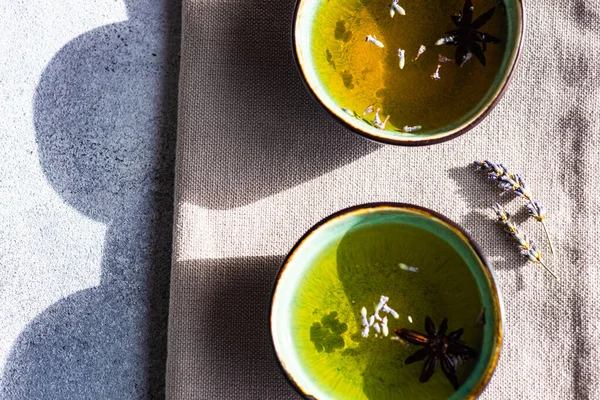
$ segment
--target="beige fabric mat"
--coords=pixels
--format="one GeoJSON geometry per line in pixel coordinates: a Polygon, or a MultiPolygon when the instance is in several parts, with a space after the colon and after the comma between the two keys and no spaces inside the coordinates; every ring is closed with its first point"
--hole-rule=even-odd
{"type": "MultiPolygon", "coordinates": [[[[290,48],[290,27],[294,0],[184,0],[183,25],[174,256],[171,293],[167,388],[169,399],[285,399],[297,396],[280,374],[270,350],[267,314],[271,285],[282,257],[309,227],[336,210],[359,203],[385,200],[414,203],[436,210],[462,225],[479,243],[496,268],[505,303],[505,341],[498,368],[482,399],[573,399],[600,398],[600,270],[599,259],[600,153],[600,2],[593,0],[528,0],[526,44],[512,84],[497,108],[472,132],[446,143],[418,149],[376,145],[340,127],[308,96],[295,69],[290,48]],[[540,267],[524,263],[492,220],[490,207],[498,198],[498,191],[469,165],[480,157],[503,163],[524,176],[541,202],[549,209],[549,224],[558,253],[550,265],[562,276],[558,285],[540,267]]],[[[541,227],[528,218],[522,226],[547,252],[541,227]]],[[[523,210],[520,200],[504,196],[509,212],[523,210]]]]}

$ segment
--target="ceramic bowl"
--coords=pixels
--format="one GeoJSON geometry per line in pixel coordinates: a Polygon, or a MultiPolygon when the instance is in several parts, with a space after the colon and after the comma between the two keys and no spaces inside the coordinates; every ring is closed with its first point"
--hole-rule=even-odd
{"type": "Polygon", "coordinates": [[[501,297],[491,268],[479,249],[462,229],[438,213],[413,205],[393,203],[379,203],[352,207],[325,218],[306,233],[287,255],[278,274],[271,301],[270,328],[273,347],[283,372],[289,381],[304,397],[313,399],[426,398],[476,398],[488,383],[495,368],[501,348],[503,311],[501,297]],[[370,308],[377,302],[380,293],[389,296],[389,302],[400,315],[397,320],[390,317],[390,330],[401,327],[424,332],[423,323],[425,316],[431,316],[438,326],[444,316],[448,318],[449,330],[465,328],[463,340],[479,352],[479,356],[459,371],[460,387],[455,392],[439,369],[428,383],[420,383],[418,379],[423,362],[404,366],[403,360],[418,348],[414,345],[409,349],[390,337],[377,336],[373,330],[367,338],[361,336],[360,305],[370,308]],[[368,285],[389,267],[392,272],[379,289],[368,285]],[[418,271],[399,271],[395,269],[399,260],[415,267],[418,271]],[[485,323],[481,323],[480,309],[484,309],[485,323]],[[329,272],[319,275],[318,268],[329,272]],[[401,285],[402,290],[397,292],[395,285],[401,285]],[[321,304],[337,304],[330,307],[321,304]]]}
{"type": "MultiPolygon", "coordinates": [[[[524,34],[524,10],[522,0],[504,0],[507,22],[507,28],[506,48],[497,74],[491,86],[480,101],[470,111],[451,123],[440,128],[411,133],[399,133],[394,131],[378,129],[350,115],[343,111],[343,104],[338,104],[329,93],[319,78],[311,50],[313,45],[313,25],[317,9],[322,2],[311,0],[298,0],[292,27],[292,34],[294,57],[301,76],[307,88],[317,102],[346,127],[355,132],[370,139],[388,144],[412,146],[417,145],[427,145],[442,142],[456,137],[470,130],[483,120],[498,102],[507,87],[519,56],[524,34]]],[[[415,90],[410,87],[408,89],[402,88],[398,90],[415,90]]]]}

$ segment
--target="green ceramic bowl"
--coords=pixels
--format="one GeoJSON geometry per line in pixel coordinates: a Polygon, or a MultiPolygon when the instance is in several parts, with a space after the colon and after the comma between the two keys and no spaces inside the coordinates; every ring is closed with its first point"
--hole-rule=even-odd
{"type": "Polygon", "coordinates": [[[486,386],[496,366],[502,342],[502,303],[492,270],[476,245],[457,225],[435,212],[411,205],[392,203],[380,203],[358,206],[341,211],[321,221],[302,237],[286,258],[279,272],[272,297],[270,319],[273,348],[285,375],[293,386],[306,398],[321,399],[452,399],[475,398],[486,386]],[[448,318],[449,330],[464,328],[463,341],[479,353],[478,357],[467,361],[458,368],[460,387],[456,392],[438,369],[428,383],[420,383],[418,379],[424,362],[405,365],[404,360],[419,348],[414,345],[408,346],[397,340],[392,340],[394,329],[403,328],[424,332],[424,319],[429,315],[438,326],[443,318],[448,318]],[[398,320],[389,315],[388,327],[391,333],[387,338],[371,329],[369,337],[363,337],[360,310],[365,307],[372,312],[381,295],[389,296],[389,305],[398,312],[398,320]],[[480,318],[484,308],[485,324],[480,318]]]}
{"type": "MultiPolygon", "coordinates": [[[[415,133],[407,133],[399,134],[393,131],[380,130],[342,111],[343,104],[338,104],[328,92],[319,78],[311,50],[313,45],[313,28],[316,12],[322,1],[308,0],[298,0],[292,28],[294,55],[298,68],[306,86],[315,99],[319,103],[332,115],[345,126],[356,133],[379,142],[398,145],[427,145],[442,142],[458,136],[468,131],[478,124],[493,108],[497,104],[508,85],[519,55],[524,34],[524,10],[522,0],[503,0],[505,5],[507,22],[507,29],[506,48],[498,71],[492,85],[475,107],[460,118],[445,126],[437,129],[425,130],[415,133]]],[[[407,89],[399,88],[399,90],[416,90],[410,87],[407,89]]]]}

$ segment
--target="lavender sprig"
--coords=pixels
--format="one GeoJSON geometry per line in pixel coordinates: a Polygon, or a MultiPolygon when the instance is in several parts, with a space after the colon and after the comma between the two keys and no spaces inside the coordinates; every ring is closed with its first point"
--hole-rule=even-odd
{"type": "Polygon", "coordinates": [[[547,267],[543,260],[542,255],[535,245],[517,225],[511,220],[511,216],[500,204],[496,203],[493,209],[500,223],[504,226],[506,231],[510,234],[520,250],[521,255],[533,263],[540,264],[558,281],[560,280],[555,273],[547,267]]]}
{"type": "Polygon", "coordinates": [[[554,248],[545,222],[547,215],[544,207],[538,201],[533,199],[533,195],[530,189],[520,175],[512,173],[502,164],[496,164],[484,159],[484,161],[475,161],[474,164],[478,169],[488,173],[488,177],[492,180],[498,182],[498,186],[505,191],[509,191],[513,193],[517,196],[527,200],[526,206],[529,214],[539,222],[541,222],[545,232],[551,253],[554,255],[554,248]]]}
{"type": "Polygon", "coordinates": [[[532,200],[526,204],[528,211],[529,215],[530,215],[539,222],[541,222],[545,232],[552,254],[554,254],[553,246],[550,237],[545,221],[547,216],[545,208],[536,200],[532,200]]]}

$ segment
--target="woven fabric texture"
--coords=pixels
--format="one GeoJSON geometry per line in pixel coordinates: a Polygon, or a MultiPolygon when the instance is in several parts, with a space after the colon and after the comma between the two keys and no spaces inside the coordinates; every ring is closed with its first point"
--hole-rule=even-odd
{"type": "Polygon", "coordinates": [[[600,158],[600,3],[595,0],[531,0],[526,3],[527,32],[521,58],[508,92],[484,122],[458,139],[428,147],[404,148],[374,144],[340,127],[309,97],[294,66],[290,45],[290,28],[295,1],[184,0],[173,270],[171,288],[167,386],[169,399],[279,399],[298,398],[280,373],[269,344],[268,311],[271,286],[280,262],[299,237],[320,219],[344,207],[366,202],[393,201],[413,203],[436,210],[463,226],[493,263],[505,301],[505,341],[497,369],[481,399],[600,399],[600,246],[598,242],[600,219],[600,176],[597,172],[600,158]],[[470,165],[473,160],[483,158],[503,163],[523,175],[549,213],[549,226],[558,254],[550,258],[541,226],[525,216],[523,202],[508,195],[499,197],[499,191],[470,165]],[[490,206],[499,199],[545,251],[552,267],[560,274],[561,282],[556,284],[539,266],[525,263],[494,221],[490,206]]]}

